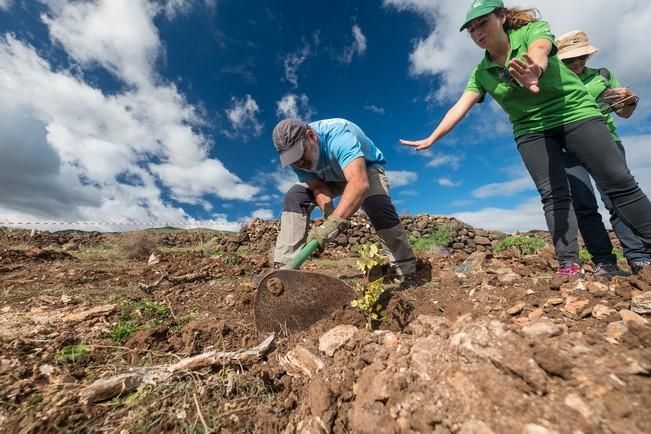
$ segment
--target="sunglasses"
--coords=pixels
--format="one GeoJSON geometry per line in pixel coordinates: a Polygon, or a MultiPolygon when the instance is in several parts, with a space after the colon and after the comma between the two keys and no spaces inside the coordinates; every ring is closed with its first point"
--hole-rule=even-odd
{"type": "Polygon", "coordinates": [[[565,59],[562,60],[565,65],[567,65],[575,63],[579,61],[583,61],[587,60],[590,56],[591,55],[585,55],[581,56],[565,59]]]}
{"type": "Polygon", "coordinates": [[[512,75],[506,68],[502,67],[499,71],[498,77],[500,81],[505,81],[508,87],[512,89],[518,88],[522,86],[521,85],[512,75]]]}

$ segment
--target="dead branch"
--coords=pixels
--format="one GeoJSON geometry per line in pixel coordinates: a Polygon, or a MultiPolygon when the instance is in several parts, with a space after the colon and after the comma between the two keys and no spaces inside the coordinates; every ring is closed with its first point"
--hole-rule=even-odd
{"type": "Polygon", "coordinates": [[[180,276],[167,276],[167,280],[173,283],[189,283],[206,279],[210,276],[206,273],[201,271],[196,273],[191,273],[180,276]]]}
{"type": "Polygon", "coordinates": [[[243,366],[252,364],[260,360],[270,349],[276,335],[272,333],[265,340],[255,347],[245,350],[230,352],[208,352],[184,359],[174,364],[166,366],[156,366],[138,369],[131,372],[95,381],[80,392],[82,402],[93,403],[107,400],[124,393],[132,391],[144,384],[153,384],[168,380],[180,372],[214,366],[221,367],[231,365],[243,366]]]}
{"type": "Polygon", "coordinates": [[[194,273],[191,273],[179,276],[171,276],[166,273],[161,276],[158,280],[151,284],[138,283],[138,286],[142,289],[148,291],[156,287],[161,284],[163,280],[167,280],[169,282],[173,284],[190,283],[198,281],[205,280],[209,278],[209,274],[205,272],[202,271],[194,273]]]}

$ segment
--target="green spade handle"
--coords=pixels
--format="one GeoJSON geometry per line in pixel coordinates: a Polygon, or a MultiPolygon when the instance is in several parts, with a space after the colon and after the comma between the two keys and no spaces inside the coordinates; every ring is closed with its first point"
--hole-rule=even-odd
{"type": "Polygon", "coordinates": [[[295,270],[299,269],[302,264],[308,259],[319,246],[318,240],[312,240],[303,247],[283,268],[286,269],[295,270]]]}

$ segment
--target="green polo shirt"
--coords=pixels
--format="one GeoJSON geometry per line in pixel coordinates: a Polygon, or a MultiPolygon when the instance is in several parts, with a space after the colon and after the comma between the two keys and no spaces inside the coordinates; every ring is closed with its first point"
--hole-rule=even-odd
{"type": "Polygon", "coordinates": [[[602,116],[594,99],[587,92],[579,77],[566,67],[556,56],[557,49],[554,38],[547,23],[543,21],[535,21],[517,29],[508,31],[511,51],[505,65],[512,59],[517,57],[523,59],[522,55],[528,52],[529,45],[536,40],[548,39],[553,45],[549,58],[548,67],[539,80],[540,93],[535,94],[518,84],[508,73],[507,67],[497,64],[491,60],[487,51],[483,60],[472,71],[465,90],[478,93],[482,96],[480,103],[487,92],[507,113],[513,126],[514,136],[518,137],[528,133],[544,131],[580,120],[602,116]]]}
{"type": "Polygon", "coordinates": [[[579,76],[586,87],[588,92],[597,102],[600,108],[607,126],[612,136],[615,141],[622,141],[616,132],[616,126],[613,118],[610,113],[609,103],[604,102],[600,102],[600,95],[607,89],[621,87],[617,79],[613,73],[609,71],[610,78],[609,80],[600,74],[599,69],[596,69],[585,67],[583,72],[579,76]]]}

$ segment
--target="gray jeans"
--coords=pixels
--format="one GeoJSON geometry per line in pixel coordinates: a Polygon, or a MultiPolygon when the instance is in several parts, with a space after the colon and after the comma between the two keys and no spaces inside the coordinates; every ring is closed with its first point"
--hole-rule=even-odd
{"type": "Polygon", "coordinates": [[[518,149],[527,168],[541,196],[546,220],[554,245],[558,261],[563,265],[579,262],[577,237],[578,225],[572,202],[568,180],[562,160],[562,148],[574,156],[588,171],[612,203],[615,211],[620,219],[631,228],[648,249],[651,244],[651,203],[630,173],[624,157],[610,135],[602,118],[591,118],[541,132],[526,134],[517,138],[518,149]]]}
{"type": "MultiPolygon", "coordinates": [[[[382,243],[392,265],[398,273],[407,274],[415,272],[417,260],[411,248],[408,243],[406,233],[400,221],[399,217],[389,196],[389,182],[384,170],[380,168],[368,168],[369,192],[362,206],[382,243]]],[[[316,206],[313,192],[309,188],[307,184],[302,183],[293,185],[285,196],[280,230],[274,251],[274,261],[285,265],[304,244],[307,236],[309,219],[311,213],[316,206]]],[[[327,183],[329,187],[336,197],[343,193],[346,183],[327,183]]]]}
{"type": "MultiPolygon", "coordinates": [[[[598,206],[589,173],[572,154],[564,153],[563,160],[568,178],[574,208],[578,222],[579,229],[582,235],[587,249],[595,264],[606,262],[615,263],[616,259],[612,252],[613,247],[601,216],[598,211],[598,206]]],[[[646,261],[651,260],[651,253],[645,247],[643,243],[623,221],[619,218],[611,201],[602,189],[598,187],[602,202],[610,214],[610,222],[622,246],[624,255],[629,263],[637,261],[646,261]]],[[[625,151],[621,142],[617,141],[617,145],[622,154],[625,155],[625,151]]]]}

